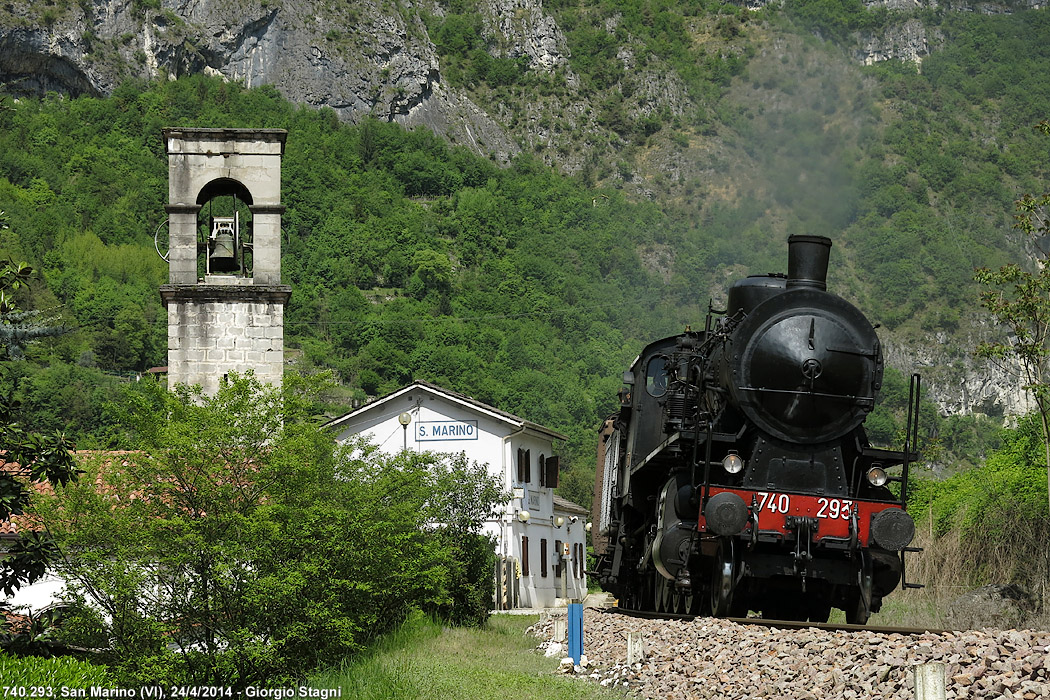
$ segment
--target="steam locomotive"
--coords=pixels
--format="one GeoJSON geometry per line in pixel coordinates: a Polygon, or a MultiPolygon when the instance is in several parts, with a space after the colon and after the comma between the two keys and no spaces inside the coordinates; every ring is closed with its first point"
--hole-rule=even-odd
{"type": "Polygon", "coordinates": [[[831,240],[817,236],[790,236],[788,273],[750,276],[731,285],[726,311],[709,310],[705,328],[658,340],[646,346],[624,377],[620,410],[605,421],[600,433],[594,502],[593,544],[597,559],[593,576],[627,608],[658,612],[743,617],[751,610],[773,619],[826,622],[833,607],[843,609],[848,623],[863,624],[899,584],[907,587],[905,557],[914,534],[914,522],[904,509],[909,464],[917,460],[919,375],[912,376],[903,451],[872,448],[862,427],[882,384],[883,354],[874,327],[854,305],[825,290],[831,240]]]}

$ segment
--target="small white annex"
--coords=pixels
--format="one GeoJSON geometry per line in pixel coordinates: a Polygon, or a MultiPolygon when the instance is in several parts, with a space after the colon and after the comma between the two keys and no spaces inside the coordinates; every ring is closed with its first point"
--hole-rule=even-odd
{"type": "Polygon", "coordinates": [[[586,509],[553,494],[558,482],[559,461],[554,452],[554,442],[568,439],[564,435],[471,398],[426,382],[418,381],[328,423],[341,443],[357,435],[366,436],[384,452],[395,453],[403,450],[464,453],[468,459],[487,466],[489,472],[514,496],[484,531],[495,539],[498,558],[495,607],[499,609],[553,607],[586,596],[585,557],[586,509]]]}

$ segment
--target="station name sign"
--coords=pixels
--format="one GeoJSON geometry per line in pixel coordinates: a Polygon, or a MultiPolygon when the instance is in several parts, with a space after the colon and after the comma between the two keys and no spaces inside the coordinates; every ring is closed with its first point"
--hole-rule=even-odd
{"type": "Polygon", "coordinates": [[[478,440],[478,429],[476,419],[467,421],[421,421],[416,424],[416,438],[417,442],[430,441],[445,441],[478,440]]]}

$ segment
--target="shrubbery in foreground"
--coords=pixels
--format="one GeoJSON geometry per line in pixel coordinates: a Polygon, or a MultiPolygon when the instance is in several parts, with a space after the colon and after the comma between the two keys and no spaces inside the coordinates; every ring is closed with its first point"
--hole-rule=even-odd
{"type": "Polygon", "coordinates": [[[55,658],[26,657],[22,658],[10,656],[0,653],[0,678],[6,686],[66,688],[86,688],[92,686],[107,686],[110,682],[110,677],[105,667],[67,657],[55,658]]]}
{"type": "Polygon", "coordinates": [[[481,525],[502,495],[481,466],[459,459],[411,452],[392,457],[360,444],[336,450],[332,437],[308,420],[309,404],[301,381],[287,379],[284,392],[262,387],[251,375],[232,378],[212,399],[190,391],[172,393],[150,386],[131,395],[123,422],[132,427],[141,451],[104,455],[86,466],[82,479],[41,502],[39,509],[66,555],[61,572],[71,581],[72,601],[80,611],[64,628],[68,642],[106,650],[106,660],[118,684],[214,683],[237,687],[291,684],[312,668],[335,663],[402,622],[414,607],[456,623],[483,621],[491,595],[491,545],[479,535],[481,525]]]}

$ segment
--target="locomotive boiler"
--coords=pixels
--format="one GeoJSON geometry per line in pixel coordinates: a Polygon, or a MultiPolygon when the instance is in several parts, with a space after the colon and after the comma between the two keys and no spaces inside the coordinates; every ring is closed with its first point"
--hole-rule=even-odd
{"type": "Polygon", "coordinates": [[[597,559],[594,573],[604,589],[617,596],[622,607],[660,612],[744,616],[751,610],[773,619],[827,621],[833,607],[843,609],[848,623],[864,624],[889,592],[905,582],[905,561],[915,524],[905,510],[908,464],[916,460],[919,376],[912,377],[904,448],[899,451],[873,448],[862,426],[874,404],[883,376],[883,354],[874,327],[854,305],[825,290],[831,240],[817,236],[790,236],[788,273],[746,277],[731,286],[726,311],[709,311],[705,328],[658,340],[646,346],[624,376],[620,410],[606,421],[600,433],[595,491],[593,541],[597,559]]]}

